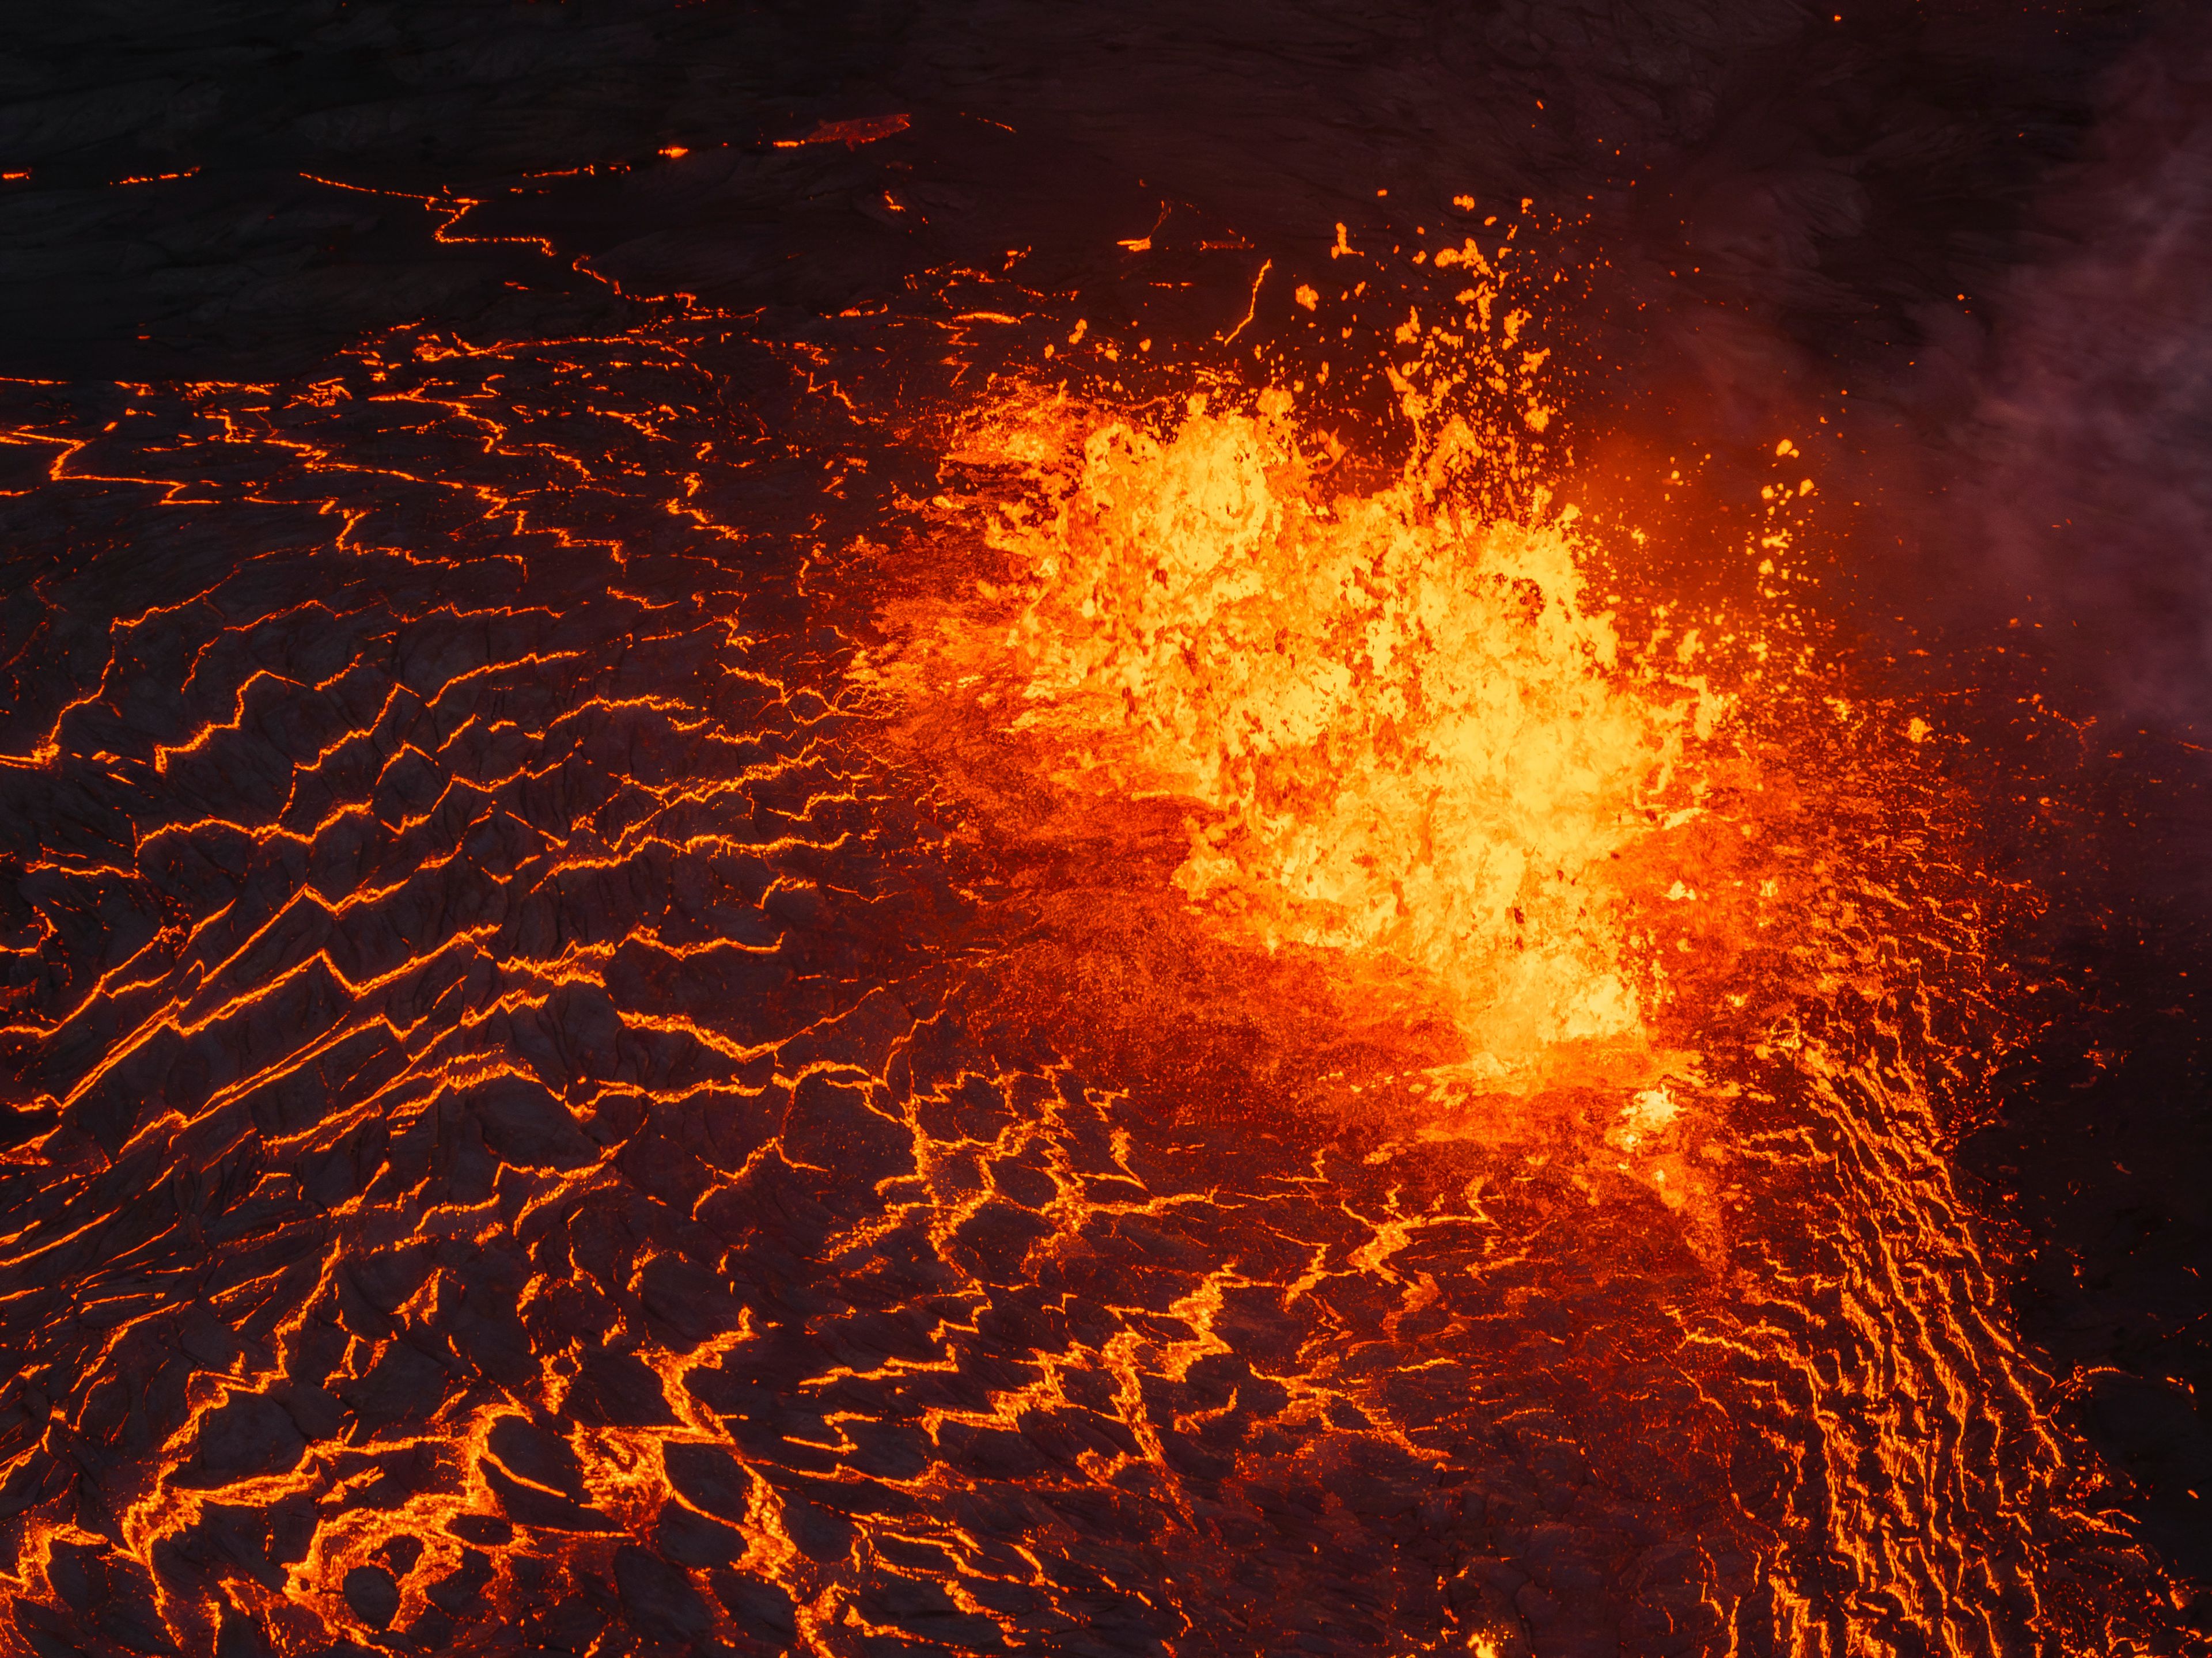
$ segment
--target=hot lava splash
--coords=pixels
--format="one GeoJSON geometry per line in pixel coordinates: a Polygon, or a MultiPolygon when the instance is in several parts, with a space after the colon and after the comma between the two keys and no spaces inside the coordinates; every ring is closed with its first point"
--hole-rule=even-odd
{"type": "Polygon", "coordinates": [[[2094,1473],[2057,1432],[1946,1168],[1942,1112],[2002,1039],[2002,887],[1973,865],[1970,812],[1925,762],[1940,732],[1844,683],[1784,606],[1771,550],[1732,610],[1637,586],[1636,543],[1501,475],[1504,435],[1405,380],[1409,459],[1346,452],[1289,398],[1188,384],[1147,404],[1011,373],[977,393],[927,367],[1013,314],[951,306],[781,342],[697,313],[609,337],[477,346],[401,331],[300,385],[118,387],[60,408],[24,390],[9,440],[5,830],[9,1107],[0,1189],[7,1645],[22,1652],[1975,1653],[2165,1650],[2162,1579],[2096,1511],[2094,1473]]]}
{"type": "MultiPolygon", "coordinates": [[[[1612,616],[1593,610],[1565,525],[1467,520],[1454,476],[1480,470],[1485,452],[1463,420],[1452,423],[1410,476],[1372,495],[1322,499],[1278,392],[1261,398],[1258,414],[1208,415],[1201,398],[1167,441],[1117,420],[1090,430],[1064,473],[1032,472],[1048,501],[1006,506],[990,540],[1030,568],[1033,582],[1005,644],[1025,676],[1009,700],[1015,729],[1044,737],[1060,768],[1114,793],[1177,798],[1212,814],[1173,884],[1260,943],[1389,957],[1436,987],[1470,1035],[1485,1073],[1502,1077],[1568,1043],[1601,1043],[1641,1034],[1642,1021],[1610,866],[1659,824],[1695,817],[1706,780],[1682,777],[1686,747],[1710,740],[1724,699],[1680,668],[1698,650],[1691,637],[1657,668],[1623,664],[1612,616]]],[[[993,434],[1016,455],[1051,452],[1050,427],[993,434]]]]}

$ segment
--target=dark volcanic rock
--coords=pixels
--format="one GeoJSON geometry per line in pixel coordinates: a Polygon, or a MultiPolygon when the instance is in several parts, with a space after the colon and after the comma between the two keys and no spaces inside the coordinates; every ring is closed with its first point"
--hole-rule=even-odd
{"type": "Polygon", "coordinates": [[[345,1601],[353,1613],[372,1630],[381,1631],[389,1625],[401,1604],[398,1588],[390,1572],[374,1565],[356,1567],[346,1574],[343,1587],[345,1601]]]}

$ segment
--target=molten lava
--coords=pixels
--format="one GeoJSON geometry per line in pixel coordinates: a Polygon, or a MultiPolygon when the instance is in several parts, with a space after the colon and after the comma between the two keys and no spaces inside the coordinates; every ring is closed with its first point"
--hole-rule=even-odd
{"type": "Polygon", "coordinates": [[[1325,495],[1277,393],[1254,415],[1212,415],[1199,405],[1166,440],[1115,421],[1084,437],[1080,466],[1048,523],[1006,522],[996,538],[1034,570],[1035,588],[1006,641],[1027,674],[1017,727],[1051,733],[1090,784],[1192,799],[1212,814],[1175,883],[1254,941],[1386,953],[1434,982],[1491,1070],[1511,1072],[1557,1044],[1641,1036],[1641,1008],[1612,865],[1661,822],[1692,812],[1703,789],[1683,774],[1686,749],[1710,739],[1724,702],[1700,679],[1623,660],[1611,616],[1591,607],[1567,523],[1472,522],[1437,487],[1482,459],[1472,434],[1459,425],[1408,476],[1370,495],[1325,495]]]}
{"type": "MultiPolygon", "coordinates": [[[[1944,737],[1734,615],[1623,580],[1640,544],[1500,479],[1547,418],[1519,320],[1479,286],[1449,331],[1408,326],[1388,372],[1416,435],[1402,465],[1333,442],[1286,399],[1043,392],[1042,350],[981,393],[964,385],[973,330],[1009,327],[1034,298],[997,290],[842,340],[757,341],[697,313],[605,338],[475,345],[399,332],[303,386],[122,388],[76,412],[27,408],[7,435],[10,544],[55,550],[4,614],[8,1148],[0,1160],[0,1511],[11,1650],[915,1655],[919,1652],[1875,1654],[2163,1650],[2158,1575],[2098,1516],[2095,1473],[2057,1432],[1946,1162],[1944,1114],[2004,1039],[1996,882],[1934,761],[1944,737]],[[1511,406],[1454,423],[1453,374],[1511,406]]],[[[1057,363],[1124,373],[1140,342],[1053,319],[1057,363]]],[[[1783,483],[1741,552],[1767,598],[1784,592],[1783,483]]],[[[1301,327],[1332,303],[1303,281],[1279,306],[1301,327]]]]}

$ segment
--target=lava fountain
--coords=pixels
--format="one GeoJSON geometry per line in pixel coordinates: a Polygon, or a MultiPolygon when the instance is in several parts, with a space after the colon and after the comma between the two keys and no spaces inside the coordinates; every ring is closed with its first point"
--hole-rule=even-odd
{"type": "Polygon", "coordinates": [[[1563,1044],[1636,1041],[1644,1029],[1611,863],[1634,851],[1655,823],[1672,828],[1696,814],[1704,785],[1682,777],[1686,749],[1711,741],[1723,701],[1701,678],[1671,671],[1696,654],[1694,639],[1659,668],[1626,670],[1610,616],[1593,612],[1564,525],[1470,525],[1437,495],[1437,482],[1480,459],[1470,432],[1456,426],[1417,477],[1372,495],[1316,503],[1279,393],[1253,415],[1209,416],[1200,401],[1168,441],[1115,422],[1083,437],[1080,464],[1042,526],[1002,528],[995,544],[1032,564],[1035,584],[1005,642],[1022,673],[1012,724],[1066,752],[1063,768],[1095,788],[1186,799],[1211,816],[1173,883],[1255,944],[1383,955],[1432,981],[1477,1048],[1474,1060],[1486,1074],[1510,1075],[1563,1044]]]}

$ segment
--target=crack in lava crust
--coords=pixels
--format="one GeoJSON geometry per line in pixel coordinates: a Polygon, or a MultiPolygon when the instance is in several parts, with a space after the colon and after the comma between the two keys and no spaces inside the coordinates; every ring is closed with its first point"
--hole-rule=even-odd
{"type": "Polygon", "coordinates": [[[1242,959],[1190,941],[1127,872],[991,838],[858,712],[846,677],[884,569],[854,539],[881,508],[848,458],[884,440],[758,348],[676,330],[614,339],[461,351],[399,337],[310,386],[118,390],[112,408],[23,421],[9,437],[6,856],[9,1148],[0,1167],[0,1509],[11,1604],[0,1640],[22,1652],[1994,1652],[2150,1640],[2147,1568],[2086,1520],[1948,1183],[1929,1090],[1958,1060],[1929,987],[1975,949],[1941,879],[1932,794],[1810,799],[1786,823],[1809,869],[1808,922],[1753,963],[1826,996],[1746,1010],[1730,1079],[1624,1121],[1616,1093],[1569,1088],[1468,1131],[1419,1136],[1271,1104],[1267,1076],[1225,1037],[1179,1089],[1082,990],[1103,950],[1140,1012],[1199,1005],[1242,959]],[[1708,1169],[1710,1206],[1670,1206],[1652,1171],[1708,1169]],[[1101,944],[1084,925],[1117,913],[1137,943],[1101,944]]]}

